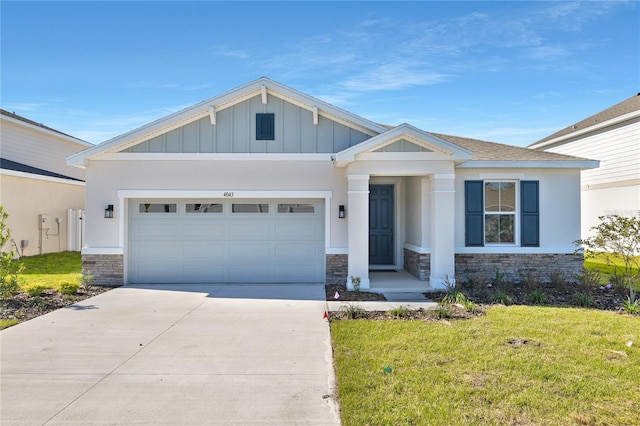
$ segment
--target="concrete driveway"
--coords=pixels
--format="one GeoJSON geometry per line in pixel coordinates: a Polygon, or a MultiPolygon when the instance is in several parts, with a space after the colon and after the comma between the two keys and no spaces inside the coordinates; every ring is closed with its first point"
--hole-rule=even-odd
{"type": "Polygon", "coordinates": [[[0,421],[2,425],[133,424],[164,425],[339,425],[339,419],[333,400],[334,386],[329,328],[322,316],[326,307],[323,285],[283,285],[167,285],[122,287],[0,332],[0,421]]]}

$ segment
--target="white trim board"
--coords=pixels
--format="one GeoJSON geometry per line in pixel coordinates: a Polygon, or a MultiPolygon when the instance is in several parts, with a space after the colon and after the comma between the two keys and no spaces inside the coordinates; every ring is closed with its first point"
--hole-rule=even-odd
{"type": "Polygon", "coordinates": [[[30,173],[4,169],[0,169],[0,175],[3,175],[28,179],[38,180],[56,183],[58,183],[79,186],[85,186],[85,181],[79,181],[42,175],[34,174],[30,173]]]}

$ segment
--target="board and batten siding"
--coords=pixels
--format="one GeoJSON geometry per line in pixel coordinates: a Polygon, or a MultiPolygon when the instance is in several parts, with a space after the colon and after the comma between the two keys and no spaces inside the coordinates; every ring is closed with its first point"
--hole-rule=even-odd
{"type": "Polygon", "coordinates": [[[626,182],[637,185],[640,178],[640,117],[593,133],[580,138],[546,149],[547,151],[593,159],[601,161],[599,168],[582,171],[582,187],[589,186],[605,187],[609,185],[616,186],[615,183],[621,183],[626,182]]]}
{"type": "Polygon", "coordinates": [[[318,125],[313,125],[313,113],[274,96],[268,95],[267,104],[263,106],[260,95],[216,112],[216,125],[212,125],[210,119],[206,117],[121,151],[133,153],[336,153],[366,140],[371,136],[319,115],[318,125]],[[275,113],[275,140],[256,140],[256,113],[275,113]]]}
{"type": "Polygon", "coordinates": [[[66,165],[66,157],[76,153],[87,147],[80,143],[76,144],[61,137],[57,137],[50,133],[40,132],[33,128],[7,120],[3,119],[1,132],[2,158],[52,172],[79,179],[84,179],[84,169],[66,165]]]}

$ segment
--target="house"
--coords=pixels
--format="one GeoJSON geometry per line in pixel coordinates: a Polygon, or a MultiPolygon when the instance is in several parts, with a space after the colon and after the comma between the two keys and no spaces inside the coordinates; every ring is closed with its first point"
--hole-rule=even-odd
{"type": "Polygon", "coordinates": [[[574,254],[573,241],[580,237],[580,170],[596,167],[598,162],[570,156],[427,132],[405,123],[390,129],[264,77],[68,157],[68,164],[86,168],[86,240],[82,252],[85,271],[93,274],[98,284],[115,285],[124,283],[279,282],[347,283],[349,277],[360,277],[362,289],[376,289],[370,270],[408,271],[423,288],[442,288],[445,280],[480,273],[493,277],[497,270],[514,276],[522,268],[574,272],[582,268],[582,259],[574,254]]]}
{"type": "Polygon", "coordinates": [[[630,217],[640,217],[640,93],[579,122],[569,126],[529,146],[530,148],[543,151],[586,157],[600,160],[600,167],[596,169],[587,169],[582,172],[581,181],[582,209],[581,207],[582,238],[590,236],[590,228],[600,223],[599,217],[614,214],[630,217]]]}
{"type": "Polygon", "coordinates": [[[13,248],[20,255],[28,256],[53,252],[68,251],[80,251],[82,246],[81,217],[84,206],[85,187],[84,182],[85,170],[66,165],[66,157],[93,146],[86,142],[8,111],[0,110],[0,183],[1,187],[0,201],[9,215],[7,222],[13,241],[2,249],[7,251],[13,248]]]}

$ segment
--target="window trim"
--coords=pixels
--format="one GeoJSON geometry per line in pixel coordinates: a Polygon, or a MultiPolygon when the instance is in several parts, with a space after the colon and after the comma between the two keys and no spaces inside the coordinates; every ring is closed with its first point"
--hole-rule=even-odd
{"type": "Polygon", "coordinates": [[[510,179],[482,179],[483,199],[483,245],[488,247],[495,246],[518,246],[520,243],[520,218],[521,214],[520,195],[520,186],[518,180],[510,179]],[[486,211],[486,204],[485,189],[488,183],[514,183],[514,211],[486,211]],[[509,215],[514,217],[514,237],[512,242],[487,242],[486,238],[487,232],[485,224],[487,215],[495,215],[499,216],[504,215],[509,215]]]}

